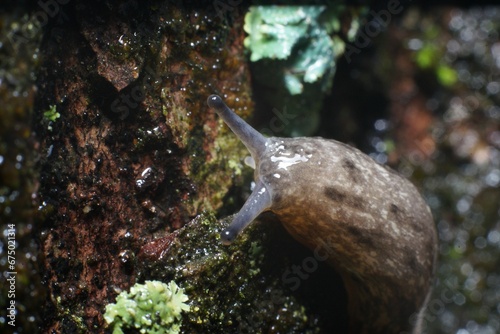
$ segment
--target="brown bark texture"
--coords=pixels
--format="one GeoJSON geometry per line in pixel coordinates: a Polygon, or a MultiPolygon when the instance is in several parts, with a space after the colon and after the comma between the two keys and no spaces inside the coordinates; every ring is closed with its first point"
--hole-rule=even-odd
{"type": "Polygon", "coordinates": [[[244,115],[251,111],[248,71],[243,58],[242,8],[233,7],[221,12],[210,1],[193,3],[114,1],[71,1],[53,8],[59,18],[48,25],[41,48],[42,60],[38,78],[38,94],[35,110],[35,129],[40,145],[40,199],[48,217],[40,229],[43,281],[49,290],[44,312],[43,333],[99,332],[104,328],[103,311],[106,304],[113,302],[119,289],[128,289],[136,280],[137,272],[130,259],[152,240],[160,240],[184,225],[204,210],[213,210],[221,206],[223,196],[233,181],[234,170],[227,167],[228,154],[241,154],[241,147],[219,155],[213,140],[222,128],[204,102],[211,93],[221,93],[237,112],[244,115]],[[54,105],[60,116],[54,120],[47,119],[43,113],[54,105]]]}

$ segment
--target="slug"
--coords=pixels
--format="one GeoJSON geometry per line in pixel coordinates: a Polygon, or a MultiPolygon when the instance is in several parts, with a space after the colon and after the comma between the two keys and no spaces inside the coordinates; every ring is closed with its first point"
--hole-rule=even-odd
{"type": "Polygon", "coordinates": [[[423,314],[431,289],[437,251],[437,235],[431,211],[417,190],[408,180],[389,168],[381,165],[357,149],[337,141],[320,138],[289,138],[265,137],[249,125],[229,108],[218,95],[210,95],[207,102],[239,138],[250,152],[253,161],[255,184],[253,191],[230,225],[221,235],[223,244],[230,244],[261,212],[270,211],[275,214],[288,232],[299,242],[311,249],[328,254],[328,261],[342,277],[348,296],[349,329],[351,333],[419,333],[423,314]]]}

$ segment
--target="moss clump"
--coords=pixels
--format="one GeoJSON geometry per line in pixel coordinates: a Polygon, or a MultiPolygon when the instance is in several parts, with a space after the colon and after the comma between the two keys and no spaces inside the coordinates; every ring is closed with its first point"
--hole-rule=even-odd
{"type": "Polygon", "coordinates": [[[61,116],[59,112],[57,112],[56,107],[55,105],[50,105],[48,110],[43,113],[44,119],[43,117],[43,122],[47,124],[47,129],[50,131],[52,131],[52,124],[61,116]]]}
{"type": "Polygon", "coordinates": [[[166,239],[166,244],[160,246],[157,239],[154,244],[157,249],[148,255],[144,252],[138,256],[139,260],[138,276],[140,280],[153,279],[164,281],[174,280],[182,285],[189,294],[191,311],[183,316],[183,333],[202,333],[206,334],[231,333],[316,333],[333,331],[329,323],[332,314],[342,313],[332,309],[331,305],[342,305],[342,299],[337,295],[333,296],[324,290],[333,291],[336,283],[332,277],[333,270],[323,263],[316,273],[306,273],[309,278],[300,281],[300,289],[290,290],[290,280],[297,278],[290,270],[294,264],[299,263],[311,256],[311,252],[297,243],[271,215],[265,215],[247,227],[232,245],[224,246],[220,241],[220,233],[231,221],[232,217],[217,221],[210,213],[204,213],[166,239]]]}
{"type": "Polygon", "coordinates": [[[60,113],[57,112],[56,107],[55,105],[50,105],[48,110],[43,113],[45,114],[43,114],[46,120],[54,122],[60,117],[60,113]]]}
{"type": "Polygon", "coordinates": [[[113,326],[113,334],[123,334],[122,327],[127,328],[138,328],[140,333],[162,334],[160,333],[175,334],[179,333],[181,322],[181,315],[182,311],[189,311],[189,306],[185,303],[188,299],[183,290],[173,281],[167,284],[157,281],[146,281],[145,284],[135,284],[130,290],[130,292],[121,292],[116,299],[116,303],[107,305],[104,317],[107,323],[113,326]]]}

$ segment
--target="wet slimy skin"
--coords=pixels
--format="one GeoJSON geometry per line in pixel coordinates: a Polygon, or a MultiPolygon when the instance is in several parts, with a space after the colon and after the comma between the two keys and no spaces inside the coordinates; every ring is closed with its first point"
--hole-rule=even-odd
{"type": "Polygon", "coordinates": [[[229,244],[263,211],[272,211],[296,240],[313,250],[321,250],[328,255],[328,261],[342,275],[349,298],[350,333],[419,333],[421,314],[426,304],[431,288],[437,249],[437,236],[431,212],[417,190],[408,180],[389,168],[381,165],[357,149],[337,141],[320,138],[266,138],[250,126],[230,109],[218,95],[211,95],[207,102],[247,147],[253,159],[255,187],[252,193],[229,227],[221,235],[223,244],[229,244]]]}

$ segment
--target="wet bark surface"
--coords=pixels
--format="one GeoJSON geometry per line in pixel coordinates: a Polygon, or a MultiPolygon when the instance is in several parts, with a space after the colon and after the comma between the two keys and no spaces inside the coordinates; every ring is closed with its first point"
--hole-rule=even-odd
{"type": "Polygon", "coordinates": [[[214,152],[213,139],[218,129],[205,104],[207,95],[223,91],[232,102],[236,93],[240,99],[232,105],[237,110],[244,108],[250,110],[247,70],[242,58],[242,29],[233,29],[241,24],[243,10],[217,13],[211,3],[179,5],[167,2],[75,2],[59,7],[60,18],[48,27],[41,48],[43,60],[39,74],[35,116],[36,132],[40,145],[40,198],[49,217],[40,228],[43,282],[49,289],[43,322],[44,332],[62,332],[97,331],[105,327],[102,315],[104,305],[114,300],[118,290],[128,288],[137,279],[133,260],[144,245],[181,227],[203,210],[220,207],[221,197],[216,193],[226,191],[231,181],[232,172],[223,167],[213,171],[218,163],[214,152]],[[206,185],[204,178],[218,171],[223,175],[215,186],[206,185]],[[52,120],[42,114],[54,105],[60,116],[52,120]]]}

